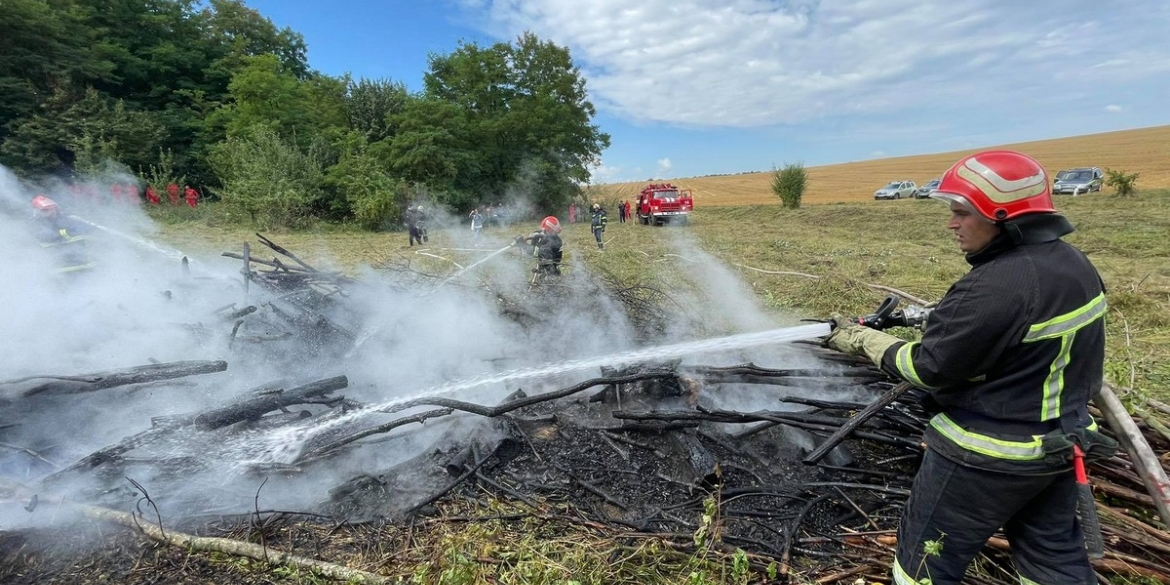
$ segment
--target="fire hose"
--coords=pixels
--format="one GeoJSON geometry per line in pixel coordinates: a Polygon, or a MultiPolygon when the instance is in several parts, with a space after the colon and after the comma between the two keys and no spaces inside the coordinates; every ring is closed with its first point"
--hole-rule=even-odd
{"type": "MultiPolygon", "coordinates": [[[[1077,490],[1077,508],[1089,558],[1098,559],[1103,557],[1103,540],[1095,500],[1088,479],[1085,463],[1085,454],[1080,445],[1074,442],[1072,460],[1077,490]]],[[[860,325],[879,330],[897,326],[924,329],[932,308],[913,305],[898,310],[899,298],[895,295],[889,295],[872,314],[850,320],[860,325]]],[[[859,426],[914,386],[904,381],[888,391],[849,420],[802,460],[804,464],[815,465],[859,426]]]]}

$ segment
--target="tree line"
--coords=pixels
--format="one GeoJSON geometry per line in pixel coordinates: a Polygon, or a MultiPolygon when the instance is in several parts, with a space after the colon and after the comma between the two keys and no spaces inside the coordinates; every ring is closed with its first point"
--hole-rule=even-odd
{"type": "Polygon", "coordinates": [[[220,199],[227,215],[261,225],[295,226],[310,219],[354,221],[373,229],[398,224],[408,202],[425,200],[460,212],[485,202],[525,201],[546,212],[563,208],[589,178],[589,167],[610,142],[593,120],[596,112],[568,50],[527,32],[511,42],[485,46],[464,42],[449,54],[430,54],[422,90],[411,93],[401,81],[329,76],[309,67],[304,36],[288,28],[281,29],[241,0],[0,0],[0,163],[28,178],[134,174],[147,184],[190,183],[220,199]]]}

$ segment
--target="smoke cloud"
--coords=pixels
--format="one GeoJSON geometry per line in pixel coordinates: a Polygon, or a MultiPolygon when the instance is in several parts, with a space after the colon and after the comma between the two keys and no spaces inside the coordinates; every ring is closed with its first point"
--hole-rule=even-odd
{"type": "MultiPolygon", "coordinates": [[[[318,404],[294,407],[290,413],[210,431],[182,430],[128,452],[119,471],[148,488],[164,513],[248,513],[263,482],[262,506],[296,509],[318,508],[337,487],[357,477],[370,476],[475,434],[491,433],[491,423],[480,417],[458,414],[372,436],[344,453],[300,470],[295,457],[336,437],[434,407],[384,413],[405,398],[434,394],[492,406],[520,388],[531,395],[571,385],[598,375],[598,363],[620,364],[641,338],[621,305],[581,264],[566,265],[563,283],[553,294],[526,294],[530,262],[506,248],[510,242],[475,236],[465,218],[434,209],[428,249],[441,258],[451,249],[467,250],[477,261],[452,265],[442,278],[405,282],[397,272],[366,267],[320,310],[304,313],[335,327],[322,335],[290,334],[287,316],[305,310],[297,291],[273,291],[243,280],[240,261],[220,257],[192,258],[157,241],[154,224],[139,205],[76,192],[109,193],[109,183],[26,183],[0,166],[0,307],[0,441],[27,449],[0,451],[0,475],[33,486],[96,450],[213,407],[335,376],[347,376],[346,406],[318,404]],[[227,371],[75,394],[25,396],[24,391],[52,376],[77,376],[150,364],[189,360],[224,360],[227,371]],[[56,200],[65,214],[77,217],[77,254],[94,263],[89,270],[61,273],[63,246],[42,246],[43,220],[34,217],[31,199],[40,193],[56,200]],[[233,320],[228,313],[255,306],[253,314],[233,320]],[[304,409],[311,418],[290,424],[304,409]]],[[[760,308],[749,288],[678,230],[668,230],[678,245],[680,260],[691,264],[692,286],[676,292],[692,314],[672,325],[662,342],[674,342],[793,325],[760,308]]],[[[96,473],[59,474],[50,489],[70,498],[125,507],[138,496],[123,480],[96,473]]],[[[749,349],[727,348],[684,357],[685,363],[721,365],[750,361],[769,367],[817,367],[807,354],[774,343],[749,349]]],[[[0,507],[0,525],[48,522],[52,511],[0,507]]],[[[776,409],[775,397],[759,397],[759,388],[729,389],[719,400],[776,409]]],[[[510,204],[523,205],[523,198],[513,193],[510,204]]]]}

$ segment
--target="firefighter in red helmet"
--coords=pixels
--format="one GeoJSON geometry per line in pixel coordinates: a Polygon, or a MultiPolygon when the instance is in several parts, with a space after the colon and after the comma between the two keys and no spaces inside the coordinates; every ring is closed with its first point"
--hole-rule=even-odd
{"type": "Polygon", "coordinates": [[[89,231],[89,226],[63,213],[56,202],[44,195],[36,195],[31,202],[38,225],[36,232],[42,247],[53,250],[58,253],[59,272],[69,272],[83,270],[93,267],[84,248],[85,238],[83,234],[89,231]]]}
{"type": "Polygon", "coordinates": [[[997,530],[1005,530],[1021,583],[1096,583],[1085,543],[1095,541],[1077,518],[1078,485],[1073,467],[1083,465],[1082,452],[1091,458],[1111,455],[1117,443],[1098,433],[1086,405],[1102,388],[1106,304],[1102,279],[1084,253],[1060,239],[1075,229],[1053,206],[1049,176],[1037,161],[1019,152],[996,150],[963,157],[944,174],[934,198],[947,202],[951,213],[947,225],[972,269],[955,283],[928,316],[921,341],[909,342],[834,315],[834,327],[825,344],[846,353],[866,356],[885,371],[922,389],[925,403],[935,412],[923,437],[928,446],[900,523],[892,580],[898,585],[917,584],[928,578],[933,585],[959,584],[969,563],[997,530]]]}
{"type": "Polygon", "coordinates": [[[561,274],[559,266],[563,256],[562,248],[563,244],[560,236],[561,228],[559,220],[553,216],[547,216],[540,222],[540,229],[526,236],[517,236],[514,243],[525,254],[537,258],[538,264],[534,271],[534,282],[549,276],[557,276],[561,274]]]}

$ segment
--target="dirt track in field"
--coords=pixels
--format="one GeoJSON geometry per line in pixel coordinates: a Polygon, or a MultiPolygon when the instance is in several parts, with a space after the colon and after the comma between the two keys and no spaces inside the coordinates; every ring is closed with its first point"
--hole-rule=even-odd
{"type": "MultiPolygon", "coordinates": [[[[1035,157],[1053,174],[1064,168],[1090,166],[1141,173],[1136,185],[1139,190],[1170,188],[1170,125],[1007,145],[1001,147],[1019,150],[1035,157]]],[[[892,180],[910,180],[923,184],[938,176],[962,156],[988,147],[962,151],[881,159],[812,167],[808,168],[808,186],[802,201],[809,204],[873,200],[873,192],[892,180]]],[[[693,189],[697,207],[732,205],[775,204],[780,203],[770,190],[771,172],[673,179],[668,180],[681,188],[693,189]]],[[[633,199],[645,182],[604,185],[607,198],[633,199]]]]}

